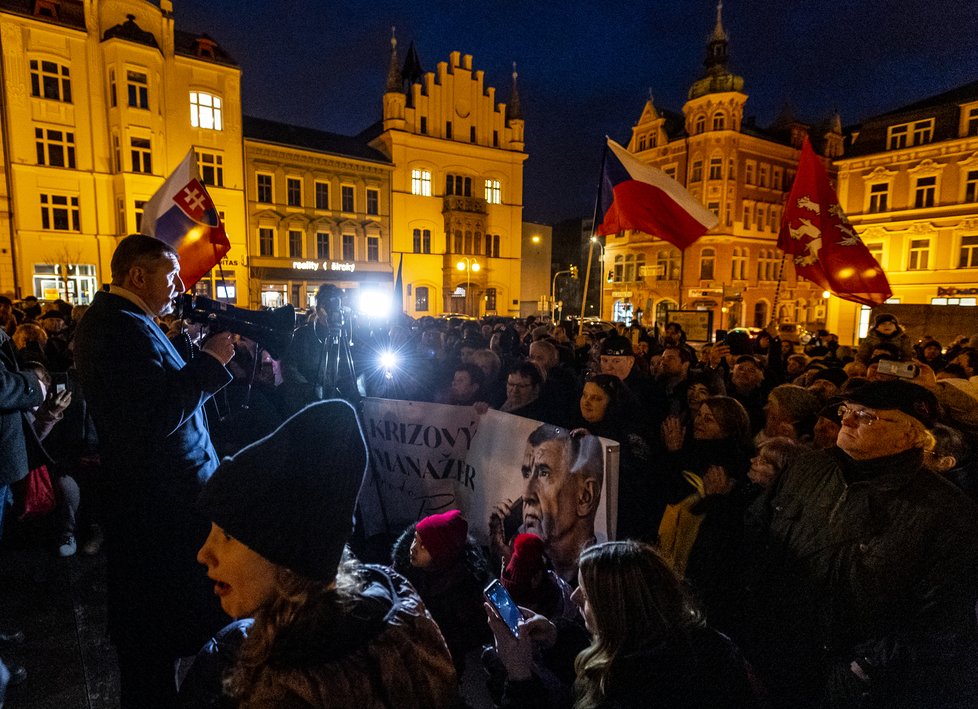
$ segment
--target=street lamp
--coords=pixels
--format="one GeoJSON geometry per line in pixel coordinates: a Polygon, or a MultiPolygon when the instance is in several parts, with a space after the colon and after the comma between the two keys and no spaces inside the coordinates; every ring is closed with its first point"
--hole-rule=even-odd
{"type": "MultiPolygon", "coordinates": [[[[599,273],[603,275],[605,263],[605,247],[600,242],[597,237],[592,235],[589,240],[594,244],[597,245],[600,251],[599,260],[600,262],[599,273]]],[[[604,281],[603,277],[598,281],[599,285],[599,318],[603,318],[603,305],[604,281]]]]}
{"type": "Polygon", "coordinates": [[[478,273],[481,267],[476,258],[464,257],[457,262],[456,266],[459,271],[466,271],[466,277],[465,304],[466,314],[470,315],[469,294],[471,283],[471,276],[472,272],[478,273]]]}

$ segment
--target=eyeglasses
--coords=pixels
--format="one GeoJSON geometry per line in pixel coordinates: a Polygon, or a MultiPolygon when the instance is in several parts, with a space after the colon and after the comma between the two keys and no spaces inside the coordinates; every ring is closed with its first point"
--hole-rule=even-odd
{"type": "Polygon", "coordinates": [[[845,418],[850,415],[854,417],[858,425],[871,425],[881,419],[876,414],[864,409],[854,409],[844,404],[839,406],[838,413],[840,420],[845,418]]]}

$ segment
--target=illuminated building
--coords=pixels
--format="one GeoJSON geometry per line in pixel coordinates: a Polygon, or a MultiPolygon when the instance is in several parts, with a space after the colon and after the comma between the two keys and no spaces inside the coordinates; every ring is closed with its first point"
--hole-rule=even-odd
{"type": "Polygon", "coordinates": [[[797,278],[789,258],[777,293],[783,254],[776,246],[784,199],[792,184],[803,138],[808,134],[817,152],[831,157],[841,154],[843,138],[838,118],[816,127],[798,122],[785,113],[767,130],[744,120],[744,80],[727,69],[728,40],[718,6],[716,24],[708,40],[704,75],[692,84],[681,115],[657,109],[651,96],[633,130],[627,149],[683,184],[689,192],[720,217],[720,223],[682,253],[676,247],[639,231],[609,236],[605,240],[604,318],[633,319],[641,309],[644,324],[665,323],[667,310],[698,310],[713,313],[712,327],[765,326],[773,319],[816,327],[825,320],[825,303],[818,288],[797,278]]]}
{"type": "Polygon", "coordinates": [[[4,175],[0,185],[0,292],[51,299],[66,296],[74,303],[87,303],[101,284],[110,280],[109,259],[120,236],[138,231],[142,207],[192,147],[196,149],[202,174],[219,212],[223,213],[232,248],[224,267],[200,283],[198,290],[245,305],[245,222],[239,67],[211,37],[175,30],[172,0],[153,3],[134,0],[0,0],[3,108],[0,114],[4,175]]]}
{"type": "Polygon", "coordinates": [[[403,264],[404,310],[414,317],[452,311],[479,314],[519,315],[520,307],[521,257],[524,142],[524,127],[514,73],[510,104],[496,103],[495,88],[484,84],[484,71],[473,69],[472,56],[451,52],[448,62],[439,62],[435,72],[424,73],[412,44],[401,69],[393,39],[381,124],[373,127],[371,145],[383,152],[394,165],[391,181],[392,263],[395,270],[403,264]]]}
{"type": "MultiPolygon", "coordinates": [[[[891,302],[945,305],[976,305],[978,301],[978,81],[866,120],[852,131],[852,142],[844,158],[837,160],[839,199],[852,224],[885,270],[894,295],[891,302]]],[[[829,324],[844,343],[866,333],[869,311],[851,303],[832,299],[829,324]]]]}
{"type": "Polygon", "coordinates": [[[250,250],[249,264],[251,304],[275,307],[290,303],[302,308],[312,304],[318,285],[327,282],[355,292],[380,289],[389,297],[393,283],[390,253],[390,191],[392,166],[385,156],[359,139],[245,116],[244,127],[250,250]]]}

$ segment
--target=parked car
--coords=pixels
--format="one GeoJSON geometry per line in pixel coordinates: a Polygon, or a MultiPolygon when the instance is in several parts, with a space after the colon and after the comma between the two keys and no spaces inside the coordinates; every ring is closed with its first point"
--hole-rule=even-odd
{"type": "Polygon", "coordinates": [[[805,345],[815,336],[809,331],[799,324],[795,323],[781,323],[778,327],[778,336],[783,341],[789,341],[793,343],[805,345]]]}

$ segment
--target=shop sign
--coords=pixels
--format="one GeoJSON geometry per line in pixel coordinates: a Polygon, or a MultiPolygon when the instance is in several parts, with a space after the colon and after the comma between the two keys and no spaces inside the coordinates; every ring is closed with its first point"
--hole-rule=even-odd
{"type": "Polygon", "coordinates": [[[321,263],[317,261],[292,261],[292,268],[295,270],[310,271],[332,271],[355,272],[355,262],[337,262],[325,261],[321,263]]]}
{"type": "Polygon", "coordinates": [[[709,288],[703,289],[689,289],[689,298],[710,298],[716,296],[722,296],[724,292],[723,289],[709,288]]]}
{"type": "Polygon", "coordinates": [[[240,263],[239,260],[235,258],[224,257],[221,261],[221,265],[227,267],[246,265],[243,259],[240,263]]]}
{"type": "Polygon", "coordinates": [[[937,292],[938,296],[945,296],[978,295],[978,288],[969,288],[947,287],[938,287],[937,292]]]}
{"type": "Polygon", "coordinates": [[[632,291],[612,291],[612,298],[628,298],[632,297],[633,293],[632,291]]]}

